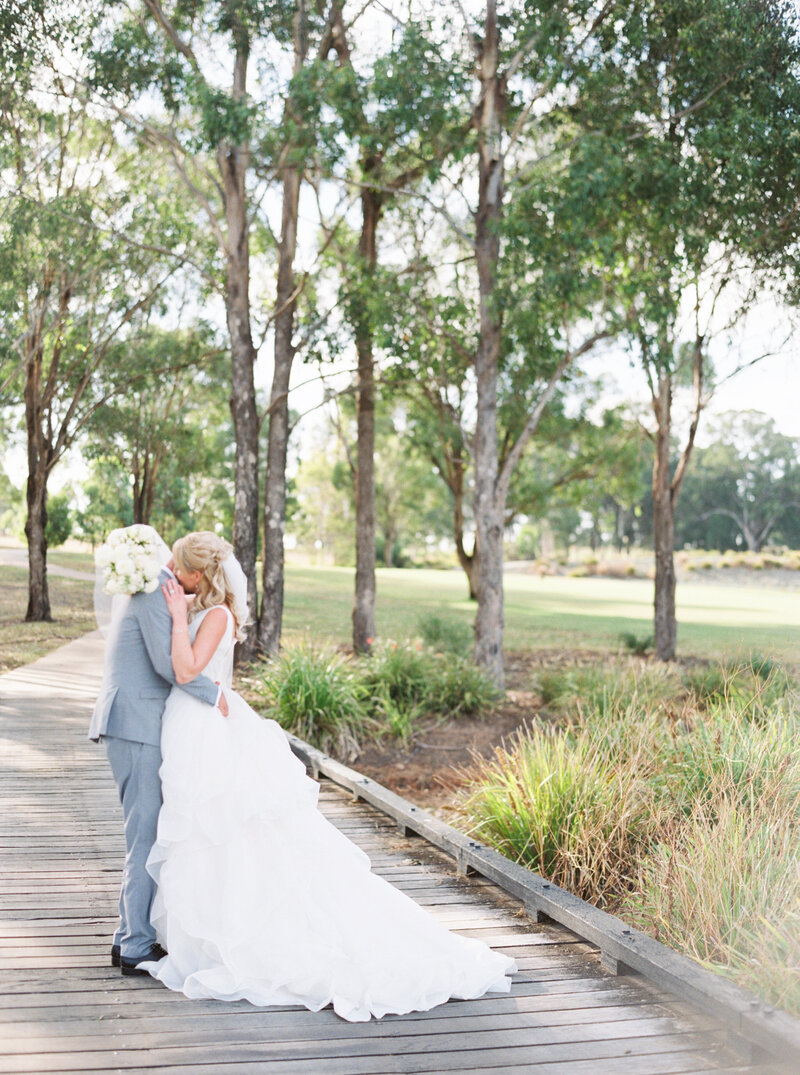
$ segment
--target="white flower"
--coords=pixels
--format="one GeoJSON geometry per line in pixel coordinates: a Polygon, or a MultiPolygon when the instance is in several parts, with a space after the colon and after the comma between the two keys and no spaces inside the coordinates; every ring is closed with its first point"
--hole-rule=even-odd
{"type": "Polygon", "coordinates": [[[95,562],[96,566],[102,569],[106,568],[110,565],[112,557],[112,551],[108,545],[106,544],[99,546],[95,553],[95,562]]]}
{"type": "Polygon", "coordinates": [[[146,583],[143,588],[146,593],[151,593],[155,591],[158,586],[158,579],[156,576],[146,583]]]}
{"type": "Polygon", "coordinates": [[[117,574],[122,575],[131,574],[134,569],[134,565],[130,554],[128,550],[125,546],[118,546],[114,553],[112,561],[112,565],[117,574]]]}

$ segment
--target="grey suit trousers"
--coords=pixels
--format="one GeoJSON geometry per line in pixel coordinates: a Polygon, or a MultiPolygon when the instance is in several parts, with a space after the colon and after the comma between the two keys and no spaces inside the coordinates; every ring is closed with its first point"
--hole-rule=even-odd
{"type": "Polygon", "coordinates": [[[113,942],[120,945],[122,955],[127,959],[138,959],[148,954],[156,938],[150,919],[150,910],[155,894],[155,883],[145,869],[145,862],[156,839],[158,817],[162,800],[159,772],[161,761],[160,746],[103,736],[102,738],[118,789],[123,810],[126,845],[127,849],[119,905],[120,920],[113,942]]]}

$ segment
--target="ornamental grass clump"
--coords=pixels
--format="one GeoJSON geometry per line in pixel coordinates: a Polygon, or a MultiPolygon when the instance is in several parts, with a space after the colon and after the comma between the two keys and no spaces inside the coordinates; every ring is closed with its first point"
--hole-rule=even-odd
{"type": "Polygon", "coordinates": [[[634,888],[620,909],[625,920],[719,972],[787,1011],[800,1014],[800,857],[798,817],[799,802],[784,801],[775,808],[763,797],[742,808],[723,776],[714,785],[707,800],[695,809],[687,823],[671,828],[640,864],[634,888]]]}
{"type": "Polygon", "coordinates": [[[635,704],[645,706],[674,698],[677,688],[677,677],[674,671],[664,666],[641,667],[641,662],[623,659],[601,665],[570,665],[566,667],[543,671],[534,677],[533,686],[547,707],[557,713],[572,717],[579,713],[586,713],[635,704]]]}
{"type": "Polygon", "coordinates": [[[434,614],[427,614],[419,618],[418,628],[424,646],[435,652],[452,654],[461,657],[466,657],[469,653],[473,640],[473,633],[469,625],[462,620],[442,617],[434,614]]]}
{"type": "Polygon", "coordinates": [[[491,707],[501,696],[486,674],[469,661],[450,654],[431,653],[412,643],[400,644],[390,642],[381,644],[363,664],[362,681],[369,697],[375,700],[376,710],[387,699],[395,706],[408,710],[417,710],[419,714],[443,719],[475,714],[491,707]]]}
{"type": "Polygon", "coordinates": [[[753,652],[748,657],[691,669],[684,675],[684,683],[699,705],[707,709],[723,706],[733,706],[739,711],[747,712],[753,721],[763,722],[769,719],[775,706],[788,694],[791,685],[789,677],[784,667],[775,660],[753,652]]]}
{"type": "Polygon", "coordinates": [[[753,723],[748,707],[730,704],[705,716],[699,716],[690,733],[674,738],[671,751],[665,752],[662,764],[671,776],[670,789],[674,811],[687,817],[699,806],[710,816],[720,801],[730,802],[739,810],[780,810],[788,803],[796,811],[800,806],[800,757],[797,750],[798,724],[789,711],[776,711],[771,721],[765,724],[753,723]]]}
{"type": "Polygon", "coordinates": [[[376,645],[371,655],[364,660],[361,672],[361,680],[369,696],[376,699],[387,698],[396,704],[411,707],[421,704],[425,696],[430,668],[430,655],[424,652],[421,647],[408,643],[385,642],[376,645]]]}
{"type": "Polygon", "coordinates": [[[638,847],[649,837],[652,813],[646,786],[629,769],[609,767],[586,735],[577,737],[548,729],[531,728],[518,733],[507,748],[498,748],[490,759],[476,759],[472,772],[466,774],[470,791],[460,806],[467,830],[512,859],[523,864],[579,896],[604,905],[628,890],[638,847]]]}
{"type": "Polygon", "coordinates": [[[360,740],[366,731],[369,721],[364,709],[365,690],[354,670],[336,655],[309,647],[286,649],[280,657],[266,665],[251,677],[248,685],[268,703],[268,716],[278,721],[282,727],[321,750],[348,761],[354,760],[360,752],[360,740]]]}

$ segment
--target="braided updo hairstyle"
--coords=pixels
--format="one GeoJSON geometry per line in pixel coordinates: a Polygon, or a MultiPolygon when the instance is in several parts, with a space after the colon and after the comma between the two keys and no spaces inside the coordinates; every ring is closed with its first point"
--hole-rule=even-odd
{"type": "Polygon", "coordinates": [[[187,534],[175,542],[172,549],[175,564],[180,570],[189,572],[202,571],[193,605],[190,610],[190,618],[200,611],[223,604],[233,613],[236,639],[242,640],[245,625],[238,621],[233,592],[231,590],[222,564],[233,551],[229,543],[210,531],[200,531],[187,534]]]}

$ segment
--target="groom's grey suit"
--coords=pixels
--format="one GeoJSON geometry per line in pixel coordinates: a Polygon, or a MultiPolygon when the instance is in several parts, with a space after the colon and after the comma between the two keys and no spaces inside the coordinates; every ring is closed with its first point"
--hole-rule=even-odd
{"type": "MultiPolygon", "coordinates": [[[[107,671],[103,689],[92,714],[89,737],[104,742],[122,804],[127,851],[119,902],[120,922],[114,938],[124,959],[135,960],[147,955],[155,939],[149,913],[156,888],[144,865],[156,837],[158,816],[162,800],[159,770],[161,763],[160,737],[163,713],[170,688],[176,681],[170,658],[172,621],[160,585],[153,593],[132,595],[110,652],[106,657],[107,671]]],[[[203,675],[180,687],[202,701],[215,706],[220,689],[203,675]]],[[[163,583],[172,575],[164,568],[158,580],[163,583]]]]}

